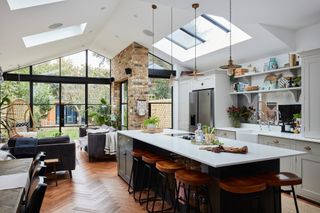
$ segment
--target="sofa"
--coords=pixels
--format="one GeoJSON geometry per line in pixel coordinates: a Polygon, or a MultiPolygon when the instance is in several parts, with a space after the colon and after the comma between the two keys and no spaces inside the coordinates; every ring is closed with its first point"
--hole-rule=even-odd
{"type": "Polygon", "coordinates": [[[106,149],[105,151],[106,145],[106,133],[110,132],[108,131],[110,130],[103,130],[99,131],[99,128],[87,128],[81,127],[79,132],[79,136],[88,142],[87,143],[83,148],[88,154],[89,162],[91,162],[97,160],[104,160],[108,159],[113,158],[116,156],[114,155],[110,155],[106,154],[106,149]],[[95,133],[94,130],[98,130],[95,133]]]}
{"type": "Polygon", "coordinates": [[[72,172],[75,168],[76,162],[76,147],[74,142],[71,142],[69,136],[61,136],[57,137],[51,137],[38,139],[36,146],[22,147],[16,147],[16,139],[10,139],[8,142],[7,147],[12,155],[18,158],[34,157],[37,153],[42,151],[46,153],[46,159],[51,159],[56,158],[60,161],[56,169],[58,171],[69,171],[70,177],[72,177],[72,172]]]}

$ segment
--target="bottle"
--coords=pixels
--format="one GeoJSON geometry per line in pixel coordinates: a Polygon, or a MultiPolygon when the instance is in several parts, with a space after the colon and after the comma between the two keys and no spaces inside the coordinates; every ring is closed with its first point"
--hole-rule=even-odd
{"type": "Polygon", "coordinates": [[[195,132],[195,139],[196,143],[202,143],[203,141],[203,135],[204,137],[203,132],[201,129],[201,123],[198,123],[197,126],[197,130],[195,132]]]}

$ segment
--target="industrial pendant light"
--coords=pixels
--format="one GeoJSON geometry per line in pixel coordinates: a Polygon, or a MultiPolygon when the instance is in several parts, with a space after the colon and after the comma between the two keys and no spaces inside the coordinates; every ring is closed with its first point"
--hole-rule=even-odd
{"type": "Polygon", "coordinates": [[[155,63],[154,65],[155,61],[154,47],[155,39],[155,10],[157,9],[157,5],[153,4],[152,5],[153,12],[152,15],[152,32],[153,36],[152,45],[152,50],[153,58],[152,56],[153,60],[152,60],[153,62],[153,70],[154,72],[155,63]]]}
{"type": "Polygon", "coordinates": [[[171,69],[170,80],[169,78],[170,82],[170,86],[173,86],[173,82],[176,81],[177,81],[177,76],[176,78],[173,74],[174,70],[173,69],[173,41],[172,43],[173,39],[173,8],[171,8],[171,14],[170,18],[171,32],[170,37],[171,43],[170,41],[171,52],[170,57],[171,69]]]}
{"type": "Polygon", "coordinates": [[[234,74],[234,69],[239,68],[241,68],[241,65],[234,64],[232,58],[232,9],[231,0],[229,0],[229,20],[230,24],[229,31],[230,29],[229,36],[229,57],[228,64],[226,65],[220,66],[221,69],[227,69],[227,73],[230,77],[231,76],[234,74]]]}
{"type": "Polygon", "coordinates": [[[194,28],[195,26],[194,31],[194,56],[195,54],[194,61],[194,70],[188,75],[191,76],[195,77],[198,76],[203,76],[203,74],[199,72],[198,73],[197,66],[197,9],[199,8],[199,4],[198,3],[194,3],[193,5],[192,3],[192,7],[194,10],[194,28]]]}

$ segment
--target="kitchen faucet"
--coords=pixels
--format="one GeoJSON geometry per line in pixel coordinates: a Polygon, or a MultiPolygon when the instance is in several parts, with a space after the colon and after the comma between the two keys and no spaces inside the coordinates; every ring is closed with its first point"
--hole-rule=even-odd
{"type": "Polygon", "coordinates": [[[263,115],[264,117],[265,113],[261,111],[256,111],[254,114],[254,115],[257,119],[258,125],[259,123],[260,131],[262,131],[262,126],[263,122],[261,122],[261,115],[263,115]]]}

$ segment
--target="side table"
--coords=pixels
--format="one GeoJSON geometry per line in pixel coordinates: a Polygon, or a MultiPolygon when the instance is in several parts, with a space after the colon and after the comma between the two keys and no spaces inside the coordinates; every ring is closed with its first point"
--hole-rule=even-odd
{"type": "Polygon", "coordinates": [[[53,174],[55,177],[56,186],[58,185],[56,169],[57,168],[57,164],[60,162],[59,159],[55,158],[56,159],[45,159],[44,161],[47,166],[52,168],[53,170],[53,174]]]}

